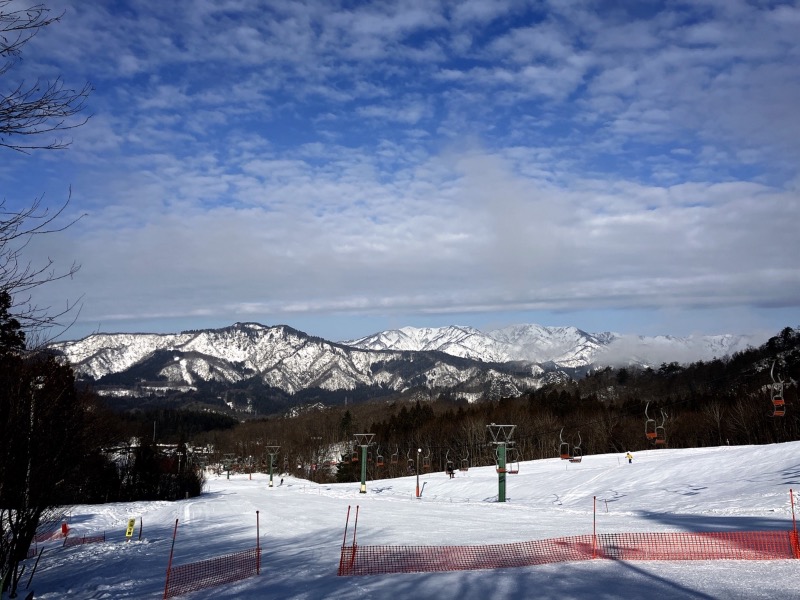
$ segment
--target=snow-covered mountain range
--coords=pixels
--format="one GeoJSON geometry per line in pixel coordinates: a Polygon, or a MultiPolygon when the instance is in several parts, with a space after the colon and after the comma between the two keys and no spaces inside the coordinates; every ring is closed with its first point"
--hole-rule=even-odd
{"type": "Polygon", "coordinates": [[[738,335],[691,336],[687,337],[661,336],[651,337],[622,335],[610,332],[588,333],[574,327],[549,327],[533,324],[522,324],[483,332],[474,328],[454,326],[435,328],[416,328],[410,327],[380,332],[363,338],[341,342],[345,345],[372,350],[437,351],[466,358],[496,362],[520,361],[538,363],[551,363],[564,368],[583,368],[596,365],[640,364],[650,366],[668,362],[688,362],[722,357],[761,343],[766,340],[752,336],[738,335]]]}
{"type": "Polygon", "coordinates": [[[329,391],[351,390],[371,386],[395,393],[411,389],[452,390],[469,400],[502,395],[516,395],[556,378],[562,378],[599,365],[623,363],[655,364],[721,357],[756,343],[750,337],[729,335],[694,338],[655,337],[626,337],[611,333],[590,334],[573,327],[545,327],[537,325],[520,325],[484,332],[468,327],[410,328],[386,331],[356,340],[332,342],[283,326],[266,326],[255,323],[237,323],[229,327],[169,334],[94,334],[83,339],[53,344],[73,365],[79,378],[94,382],[101,391],[111,395],[146,395],[164,393],[168,390],[191,391],[209,383],[232,385],[255,379],[266,386],[291,394],[312,388],[329,391]]]}
{"type": "Polygon", "coordinates": [[[522,361],[536,363],[553,363],[559,367],[580,368],[593,364],[602,351],[616,336],[610,333],[590,334],[573,327],[545,327],[538,325],[518,325],[483,333],[475,328],[455,326],[436,328],[421,328],[405,327],[401,329],[385,331],[359,339],[342,342],[347,345],[364,349],[378,350],[439,351],[455,356],[490,362],[522,361]]]}

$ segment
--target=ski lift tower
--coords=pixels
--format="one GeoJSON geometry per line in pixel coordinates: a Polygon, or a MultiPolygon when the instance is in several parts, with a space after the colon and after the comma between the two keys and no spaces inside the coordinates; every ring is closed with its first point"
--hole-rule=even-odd
{"type": "Polygon", "coordinates": [[[371,433],[358,433],[354,435],[357,445],[361,447],[361,478],[360,493],[366,493],[366,476],[367,454],[367,449],[371,444],[375,434],[371,433]]]}
{"type": "Polygon", "coordinates": [[[506,502],[506,476],[507,472],[506,463],[506,452],[507,448],[513,446],[512,438],[516,425],[498,425],[493,423],[486,426],[492,437],[492,442],[496,449],[497,462],[498,484],[498,502],[506,502]]]}
{"type": "Polygon", "coordinates": [[[275,444],[274,442],[270,442],[266,447],[266,451],[269,457],[269,487],[273,487],[273,478],[274,458],[277,454],[281,446],[275,444]]]}

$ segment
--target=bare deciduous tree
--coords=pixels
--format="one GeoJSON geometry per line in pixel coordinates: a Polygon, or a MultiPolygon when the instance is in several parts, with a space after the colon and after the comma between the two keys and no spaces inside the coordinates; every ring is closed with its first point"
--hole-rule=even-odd
{"type": "MultiPolygon", "coordinates": [[[[59,318],[72,311],[74,304],[57,311],[33,304],[31,293],[37,287],[73,275],[79,268],[75,264],[59,273],[50,258],[38,266],[24,257],[30,243],[38,236],[63,230],[75,221],[63,218],[69,199],[53,212],[44,206],[40,197],[22,210],[7,209],[5,198],[0,198],[0,425],[3,431],[0,444],[0,592],[11,591],[12,598],[21,574],[20,563],[25,558],[37,528],[63,501],[75,473],[85,457],[88,407],[85,396],[76,392],[72,368],[41,349],[32,348],[31,335],[58,323],[59,318]]],[[[0,147],[26,153],[38,149],[64,149],[71,141],[57,138],[45,140],[48,135],[72,129],[85,123],[87,118],[75,118],[83,109],[92,87],[88,84],[78,90],[69,89],[60,77],[49,83],[14,83],[6,88],[6,78],[19,59],[22,48],[42,29],[60,20],[61,16],[51,17],[49,9],[40,4],[21,9],[9,0],[0,0],[0,147]]]]}
{"type": "MultiPolygon", "coordinates": [[[[42,197],[35,199],[26,209],[8,210],[5,198],[0,198],[0,289],[11,297],[12,301],[8,310],[28,333],[57,324],[59,319],[73,310],[74,303],[52,312],[52,307],[41,307],[32,303],[30,293],[36,287],[55,280],[73,276],[78,269],[76,263],[61,272],[55,270],[53,260],[49,259],[42,265],[36,265],[24,259],[25,250],[34,237],[63,230],[74,223],[74,219],[61,223],[70,198],[55,210],[42,206],[42,197]]],[[[87,118],[74,120],[70,119],[82,111],[92,87],[88,84],[78,91],[66,89],[59,77],[54,82],[43,84],[38,81],[34,84],[16,83],[6,92],[0,88],[0,146],[23,152],[39,149],[63,149],[71,142],[59,139],[41,141],[44,134],[71,129],[85,123],[87,118]]],[[[10,0],[0,0],[0,82],[1,86],[20,56],[22,48],[42,29],[60,20],[62,15],[51,17],[49,9],[40,4],[18,9],[10,0]]]]}
{"type": "Polygon", "coordinates": [[[703,416],[715,431],[718,444],[722,445],[722,424],[726,417],[726,410],[722,403],[718,400],[713,400],[703,406],[702,411],[703,416]]]}

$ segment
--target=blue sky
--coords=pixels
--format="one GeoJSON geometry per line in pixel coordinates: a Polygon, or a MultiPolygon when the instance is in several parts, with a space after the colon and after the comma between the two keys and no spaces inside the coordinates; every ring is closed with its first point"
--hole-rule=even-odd
{"type": "Polygon", "coordinates": [[[287,325],[336,341],[397,327],[461,324],[486,329],[517,323],[576,326],[586,330],[641,334],[776,333],[785,326],[800,326],[800,41],[799,2],[712,0],[677,2],[544,1],[264,2],[234,0],[89,2],[75,0],[46,3],[65,17],[29,42],[20,61],[0,79],[5,90],[18,81],[62,77],[71,87],[92,83],[88,124],[72,131],[69,150],[24,154],[2,151],[0,189],[8,207],[23,206],[41,194],[54,207],[71,193],[70,214],[86,216],[64,232],[38,238],[25,251],[34,264],[53,257],[58,266],[82,265],[76,277],[35,290],[34,302],[58,308],[79,297],[83,308],[65,338],[80,338],[92,332],[169,332],[249,321],[287,325]]]}

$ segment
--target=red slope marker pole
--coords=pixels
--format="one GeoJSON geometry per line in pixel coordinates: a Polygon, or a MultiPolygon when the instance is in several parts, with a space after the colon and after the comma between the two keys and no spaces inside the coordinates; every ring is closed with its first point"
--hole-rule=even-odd
{"type": "Polygon", "coordinates": [[[596,554],[596,549],[597,545],[596,540],[596,496],[593,496],[593,554],[592,558],[595,559],[597,555],[596,554]]]}
{"type": "Polygon", "coordinates": [[[359,509],[359,505],[357,505],[355,515],[354,524],[353,539],[352,552],[350,562],[350,569],[352,570],[355,563],[356,557],[357,548],[356,541],[356,536],[358,519],[359,509]]]}
{"type": "Polygon", "coordinates": [[[178,519],[176,519],[175,524],[170,554],[168,562],[166,577],[164,594],[163,598],[165,599],[168,598],[169,583],[171,567],[173,557],[175,541],[177,533],[178,519]]]}
{"type": "Polygon", "coordinates": [[[349,504],[347,511],[346,520],[346,522],[343,539],[342,548],[344,548],[346,544],[346,537],[347,531],[349,524],[349,519],[351,507],[349,504]]]}
{"type": "Polygon", "coordinates": [[[352,506],[348,505],[346,520],[345,528],[343,538],[340,555],[340,561],[339,565],[338,574],[340,576],[344,574],[345,562],[345,551],[347,530],[349,525],[349,519],[351,507],[352,506]]]}

